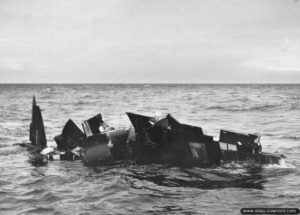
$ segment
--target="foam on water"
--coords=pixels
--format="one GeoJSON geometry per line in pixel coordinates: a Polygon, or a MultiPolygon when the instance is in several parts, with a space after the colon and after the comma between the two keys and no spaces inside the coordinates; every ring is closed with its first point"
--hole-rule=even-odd
{"type": "Polygon", "coordinates": [[[268,164],[263,166],[264,169],[269,169],[267,170],[275,169],[273,170],[280,169],[278,170],[283,169],[292,170],[296,170],[296,167],[295,166],[291,164],[286,162],[286,159],[282,158],[281,160],[280,158],[279,164],[268,164]]]}

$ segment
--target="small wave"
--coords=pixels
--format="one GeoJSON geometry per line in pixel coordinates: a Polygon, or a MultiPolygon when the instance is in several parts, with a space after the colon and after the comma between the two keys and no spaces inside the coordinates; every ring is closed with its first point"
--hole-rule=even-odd
{"type": "Polygon", "coordinates": [[[212,168],[201,168],[197,167],[185,169],[185,168],[164,167],[149,168],[149,166],[145,168],[140,169],[141,167],[137,166],[132,168],[128,169],[129,172],[123,174],[124,179],[131,184],[132,188],[139,189],[148,189],[150,190],[154,188],[153,185],[168,187],[178,187],[195,188],[207,190],[208,189],[216,189],[232,187],[241,187],[254,188],[261,189],[264,182],[259,174],[255,175],[248,172],[250,171],[242,166],[235,168],[226,167],[227,169],[222,167],[212,168]]]}
{"type": "Polygon", "coordinates": [[[281,159],[279,163],[280,164],[268,164],[263,166],[264,169],[288,169],[295,170],[296,168],[295,166],[289,163],[287,163],[285,159],[281,159]]]}
{"type": "MultiPolygon", "coordinates": [[[[4,148],[11,147],[13,145],[5,143],[1,143],[0,146],[0,148],[4,148]]],[[[1,137],[0,140],[2,140],[1,137]]]]}
{"type": "Polygon", "coordinates": [[[295,140],[299,140],[299,136],[295,136],[286,135],[279,137],[282,139],[295,140]]]}
{"type": "Polygon", "coordinates": [[[173,212],[171,213],[179,212],[187,214],[193,214],[189,211],[186,211],[180,207],[171,205],[166,205],[168,206],[154,206],[152,210],[150,210],[146,211],[152,214],[158,214],[169,213],[173,212]]]}
{"type": "Polygon", "coordinates": [[[18,147],[8,146],[10,147],[4,147],[0,148],[0,156],[2,156],[14,154],[18,154],[22,149],[18,147]]]}
{"type": "Polygon", "coordinates": [[[271,110],[279,107],[277,106],[279,105],[272,105],[268,104],[266,105],[248,106],[239,106],[235,105],[229,106],[222,106],[216,105],[218,106],[213,106],[207,107],[207,110],[220,110],[233,112],[248,111],[262,111],[271,110]]]}
{"type": "Polygon", "coordinates": [[[51,207],[37,206],[33,206],[35,207],[29,208],[21,212],[21,214],[35,214],[50,213],[51,211],[51,214],[56,214],[55,212],[56,210],[51,207]]]}
{"type": "Polygon", "coordinates": [[[273,164],[263,165],[262,168],[262,174],[265,176],[271,176],[284,175],[288,174],[293,173],[296,171],[296,167],[294,165],[287,163],[286,163],[285,159],[282,159],[279,164],[273,164]]]}
{"type": "Polygon", "coordinates": [[[277,135],[270,133],[269,133],[261,133],[262,136],[267,137],[273,137],[277,135]]]}
{"type": "Polygon", "coordinates": [[[206,108],[208,109],[206,110],[224,110],[227,108],[224,106],[211,106],[206,108]]]}
{"type": "Polygon", "coordinates": [[[88,105],[92,104],[92,102],[79,100],[80,101],[78,101],[75,103],[74,104],[75,106],[80,105],[88,105]]]}

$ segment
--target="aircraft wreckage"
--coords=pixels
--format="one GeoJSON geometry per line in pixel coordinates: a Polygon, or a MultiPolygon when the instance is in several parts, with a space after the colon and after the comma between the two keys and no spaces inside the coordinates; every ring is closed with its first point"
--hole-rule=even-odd
{"type": "Polygon", "coordinates": [[[218,165],[223,162],[240,161],[252,161],[262,164],[279,164],[284,157],[283,155],[262,152],[262,147],[260,141],[260,136],[256,134],[247,134],[226,130],[220,130],[220,134],[219,141],[215,141],[212,136],[204,134],[202,128],[181,123],[169,114],[161,118],[146,116],[133,113],[126,113],[132,125],[129,129],[115,129],[107,125],[103,120],[101,113],[83,122],[82,124],[83,132],[70,118],[62,129],[62,133],[54,138],[58,148],[47,147],[46,137],[43,120],[40,108],[36,103],[35,97],[33,97],[32,110],[32,116],[30,126],[30,142],[22,145],[35,150],[46,159],[75,160],[81,159],[87,164],[103,163],[118,160],[133,160],[140,164],[153,163],[168,163],[176,165],[188,165],[205,166],[218,165]]]}

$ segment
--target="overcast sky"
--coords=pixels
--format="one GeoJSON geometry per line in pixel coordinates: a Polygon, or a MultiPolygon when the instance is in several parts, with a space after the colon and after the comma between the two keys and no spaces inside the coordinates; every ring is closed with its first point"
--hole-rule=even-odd
{"type": "Polygon", "coordinates": [[[250,83],[262,82],[289,83],[300,83],[300,1],[292,0],[106,0],[0,0],[0,82],[5,83],[25,82],[34,83],[51,83],[55,82],[70,83],[88,83],[159,82],[170,83],[174,82],[203,83],[250,83]]]}

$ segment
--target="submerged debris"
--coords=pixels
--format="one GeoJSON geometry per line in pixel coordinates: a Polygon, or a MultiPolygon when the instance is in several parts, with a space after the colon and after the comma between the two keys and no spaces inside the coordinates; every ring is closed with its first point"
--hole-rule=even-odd
{"type": "Polygon", "coordinates": [[[116,160],[133,160],[139,163],[165,163],[188,166],[192,165],[201,166],[206,166],[219,165],[224,162],[249,160],[261,164],[279,164],[284,157],[283,155],[263,153],[259,135],[255,134],[247,134],[226,130],[221,130],[220,133],[219,141],[215,141],[212,136],[204,134],[202,128],[181,123],[175,119],[172,115],[168,114],[164,116],[160,113],[156,113],[154,117],[145,116],[133,113],[126,113],[133,126],[127,129],[115,129],[104,122],[100,113],[82,123],[83,132],[70,118],[66,123],[61,134],[53,138],[57,144],[57,148],[46,147],[46,136],[40,109],[33,96],[32,114],[32,118],[30,126],[30,135],[31,147],[35,147],[40,148],[40,153],[50,160],[56,157],[61,160],[75,160],[79,159],[88,164],[95,164],[116,160]]]}

